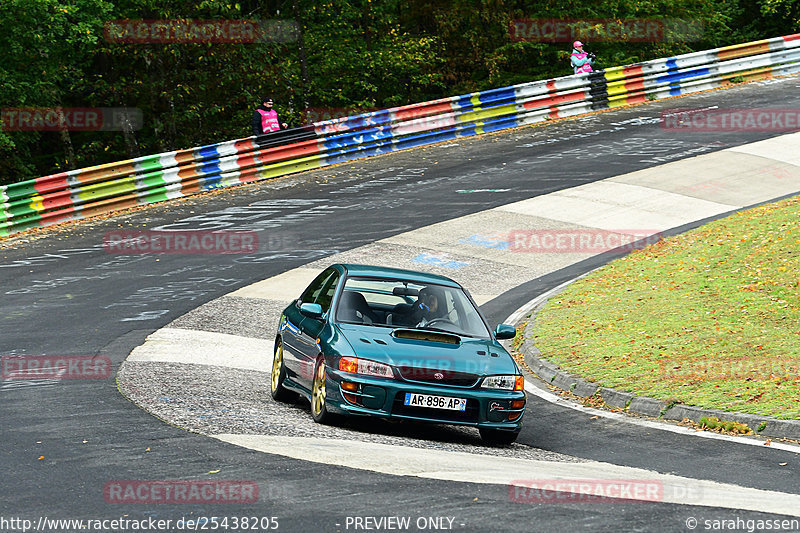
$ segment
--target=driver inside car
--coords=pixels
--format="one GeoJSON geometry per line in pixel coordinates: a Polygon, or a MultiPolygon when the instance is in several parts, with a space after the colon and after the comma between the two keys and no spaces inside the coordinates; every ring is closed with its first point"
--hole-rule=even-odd
{"type": "Polygon", "coordinates": [[[445,317],[446,315],[443,295],[434,288],[429,286],[420,290],[418,299],[413,308],[413,317],[412,321],[418,327],[422,327],[435,319],[445,317]]]}

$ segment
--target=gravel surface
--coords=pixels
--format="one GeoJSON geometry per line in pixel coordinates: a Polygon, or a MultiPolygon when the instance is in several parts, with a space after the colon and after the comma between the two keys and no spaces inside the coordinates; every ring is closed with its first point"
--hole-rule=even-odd
{"type": "Polygon", "coordinates": [[[207,303],[174,320],[168,327],[204,331],[270,340],[274,339],[277,331],[279,317],[289,302],[276,302],[264,299],[223,296],[207,303]]]}
{"type": "Polygon", "coordinates": [[[164,421],[184,429],[206,435],[225,433],[274,435],[352,440],[412,447],[561,462],[584,462],[576,458],[520,444],[504,447],[493,447],[483,444],[476,429],[456,426],[398,422],[374,419],[342,419],[337,426],[325,426],[314,423],[310,415],[308,403],[300,400],[295,403],[285,404],[274,401],[269,394],[269,373],[248,371],[205,365],[125,361],[118,372],[118,386],[123,395],[145,410],[164,421]]]}

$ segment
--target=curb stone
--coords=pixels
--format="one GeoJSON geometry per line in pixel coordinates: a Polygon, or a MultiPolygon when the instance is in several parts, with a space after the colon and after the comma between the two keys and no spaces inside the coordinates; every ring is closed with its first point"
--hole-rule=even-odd
{"type": "MultiPolygon", "coordinates": [[[[609,406],[620,409],[624,412],[667,420],[689,420],[698,424],[703,417],[716,417],[724,421],[732,421],[745,424],[757,435],[779,439],[800,440],[800,420],[784,420],[767,416],[725,411],[682,404],[668,404],[662,400],[633,394],[606,387],[600,387],[591,381],[575,376],[542,358],[542,353],[528,337],[528,332],[532,331],[536,315],[549,299],[560,293],[572,283],[568,283],[536,299],[531,311],[524,316],[529,316],[526,328],[523,332],[523,341],[518,350],[523,356],[526,363],[538,378],[548,384],[582,398],[598,396],[609,406]],[[763,423],[764,427],[759,430],[763,423]]],[[[522,317],[516,325],[524,321],[526,317],[522,317]]]]}
{"type": "Polygon", "coordinates": [[[548,361],[540,358],[541,352],[530,341],[526,340],[523,344],[521,352],[525,355],[525,361],[535,373],[538,376],[549,384],[572,393],[581,397],[589,397],[595,395],[599,388],[597,385],[562,370],[559,367],[548,361]],[[530,353],[533,357],[527,357],[530,353]]]}
{"type": "Polygon", "coordinates": [[[601,388],[600,393],[606,404],[612,407],[622,409],[626,409],[632,401],[634,397],[634,394],[622,392],[611,388],[601,388]]]}

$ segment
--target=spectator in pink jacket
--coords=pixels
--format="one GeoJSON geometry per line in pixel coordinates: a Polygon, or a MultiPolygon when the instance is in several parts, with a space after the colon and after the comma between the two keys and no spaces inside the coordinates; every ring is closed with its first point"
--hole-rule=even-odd
{"type": "Polygon", "coordinates": [[[276,111],[273,108],[273,102],[272,98],[267,96],[262,99],[262,104],[257,107],[253,113],[252,122],[253,134],[257,136],[287,128],[287,123],[281,123],[276,111]]]}
{"type": "Polygon", "coordinates": [[[575,74],[582,73],[589,73],[593,71],[592,65],[594,64],[595,59],[594,54],[586,53],[583,49],[583,44],[580,40],[573,43],[573,50],[570,58],[575,74]]]}

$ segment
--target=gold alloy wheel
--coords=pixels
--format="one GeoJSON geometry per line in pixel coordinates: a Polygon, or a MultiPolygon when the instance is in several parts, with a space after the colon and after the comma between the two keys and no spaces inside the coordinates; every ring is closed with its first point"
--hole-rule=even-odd
{"type": "Polygon", "coordinates": [[[320,417],[320,416],[325,408],[326,392],[326,387],[325,366],[324,361],[319,361],[312,388],[312,412],[315,417],[320,417]]]}
{"type": "Polygon", "coordinates": [[[273,393],[277,390],[279,386],[280,374],[282,370],[283,354],[283,350],[282,343],[279,342],[276,348],[274,356],[272,368],[271,383],[271,389],[273,393]]]}

